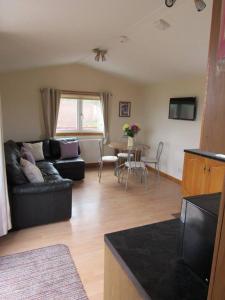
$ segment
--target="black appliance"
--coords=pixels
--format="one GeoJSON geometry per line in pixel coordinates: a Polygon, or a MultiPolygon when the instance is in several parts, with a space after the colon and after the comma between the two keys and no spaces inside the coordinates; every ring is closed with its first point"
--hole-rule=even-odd
{"type": "Polygon", "coordinates": [[[180,254],[186,264],[206,282],[209,282],[210,275],[211,271],[211,267],[213,255],[217,224],[221,194],[215,194],[196,196],[184,198],[182,204],[181,216],[182,228],[181,235],[180,254]]]}
{"type": "Polygon", "coordinates": [[[170,99],[169,110],[169,119],[186,120],[192,121],[196,119],[197,103],[196,98],[194,97],[187,97],[185,98],[172,98],[170,99]]]}

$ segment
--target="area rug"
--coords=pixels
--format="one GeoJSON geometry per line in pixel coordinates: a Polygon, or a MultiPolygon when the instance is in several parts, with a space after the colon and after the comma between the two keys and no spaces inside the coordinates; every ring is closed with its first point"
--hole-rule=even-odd
{"type": "Polygon", "coordinates": [[[56,245],[24,252],[12,255],[0,257],[0,299],[15,300],[35,300],[49,300],[53,299],[68,300],[88,300],[81,281],[67,246],[63,245],[56,245]]]}

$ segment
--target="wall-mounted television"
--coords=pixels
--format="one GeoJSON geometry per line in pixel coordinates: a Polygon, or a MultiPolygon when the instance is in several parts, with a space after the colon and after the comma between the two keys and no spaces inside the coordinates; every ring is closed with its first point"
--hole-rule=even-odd
{"type": "Polygon", "coordinates": [[[196,119],[197,104],[196,97],[185,97],[183,98],[172,98],[170,99],[169,110],[169,119],[183,120],[187,120],[192,121],[196,119]]]}

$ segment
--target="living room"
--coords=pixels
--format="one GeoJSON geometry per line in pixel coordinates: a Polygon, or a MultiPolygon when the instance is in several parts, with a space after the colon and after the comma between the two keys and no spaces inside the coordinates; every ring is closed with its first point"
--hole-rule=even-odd
{"type": "MultiPolygon", "coordinates": [[[[223,99],[215,105],[216,94],[223,95],[223,53],[218,63],[211,59],[218,47],[222,0],[192,1],[187,0],[149,1],[126,0],[122,2],[97,0],[93,8],[92,1],[10,1],[2,0],[1,5],[1,46],[0,79],[2,142],[2,192],[0,254],[3,266],[2,273],[11,275],[2,278],[0,285],[0,299],[29,299],[198,299],[207,299],[223,299],[218,292],[213,292],[221,289],[221,273],[217,274],[215,257],[221,250],[222,242],[218,238],[223,229],[222,217],[224,200],[219,201],[215,193],[223,191],[224,159],[225,148],[223,144],[223,99]],[[217,206],[217,241],[214,251],[214,241],[216,234],[216,222],[213,227],[209,255],[205,258],[209,268],[203,272],[199,266],[197,272],[193,266],[187,267],[190,283],[184,286],[186,271],[179,275],[179,292],[172,289],[172,279],[164,278],[165,288],[160,291],[161,280],[156,273],[166,261],[171,260],[166,255],[175,254],[175,234],[185,222],[182,218],[181,207],[184,215],[183,197],[212,194],[212,203],[217,206]],[[203,177],[200,172],[201,168],[217,178],[216,184],[210,182],[208,176],[205,183],[197,183],[197,178],[203,177]],[[157,255],[146,262],[135,253],[135,246],[140,252],[148,251],[157,255]],[[25,273],[24,278],[13,287],[12,279],[25,273]],[[137,236],[138,246],[129,242],[129,235],[137,236]],[[183,112],[191,103],[192,115],[183,112]],[[190,298],[190,289],[196,290],[195,298],[190,298]],[[180,116],[174,115],[174,105],[177,105],[180,116]],[[149,274],[143,271],[147,266],[153,275],[148,278],[149,274]],[[158,254],[154,252],[158,246],[164,250],[158,254]],[[33,164],[27,157],[32,154],[33,164]],[[163,249],[167,240],[168,250],[163,249]],[[154,244],[156,233],[158,244],[154,244]],[[159,266],[152,263],[159,260],[159,266]],[[189,180],[191,169],[193,178],[189,180]],[[46,263],[46,271],[41,268],[46,263]],[[202,149],[197,152],[189,149],[202,149]]],[[[193,243],[191,250],[196,256],[200,254],[193,243]]]]}

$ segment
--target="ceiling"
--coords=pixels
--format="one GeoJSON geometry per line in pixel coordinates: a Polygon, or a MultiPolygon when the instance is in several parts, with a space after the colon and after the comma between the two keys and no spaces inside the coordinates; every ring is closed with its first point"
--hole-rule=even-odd
{"type": "Polygon", "coordinates": [[[69,63],[79,63],[110,72],[126,76],[141,82],[153,82],[204,73],[206,68],[212,5],[212,0],[205,0],[207,6],[205,10],[197,13],[193,0],[177,0],[173,8],[166,8],[163,0],[20,0],[0,0],[0,72],[41,66],[45,66],[69,63]],[[107,62],[94,62],[94,55],[91,50],[96,47],[108,48],[107,62]],[[163,19],[171,25],[167,30],[162,31],[156,28],[154,23],[159,19],[163,19]],[[130,40],[126,43],[120,43],[120,35],[126,35],[130,40]]]}

